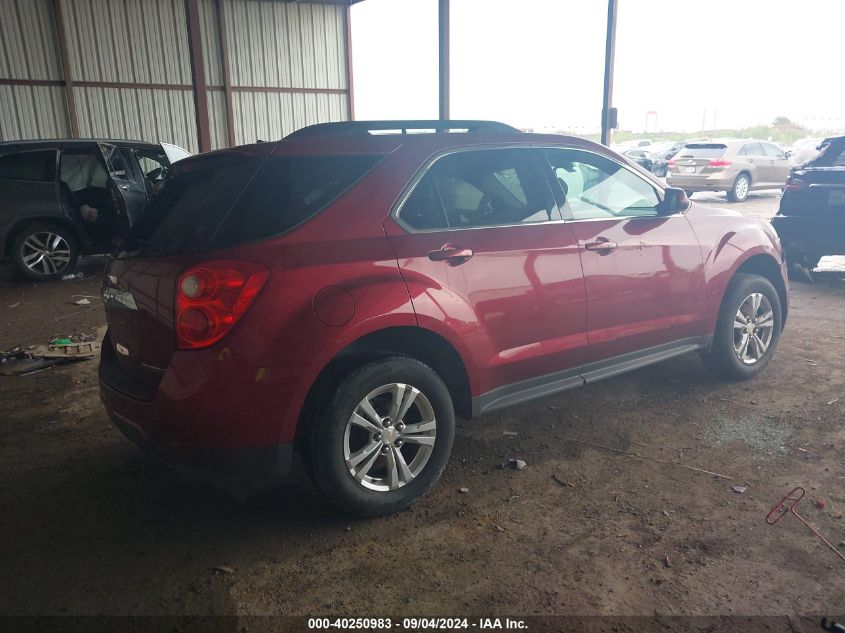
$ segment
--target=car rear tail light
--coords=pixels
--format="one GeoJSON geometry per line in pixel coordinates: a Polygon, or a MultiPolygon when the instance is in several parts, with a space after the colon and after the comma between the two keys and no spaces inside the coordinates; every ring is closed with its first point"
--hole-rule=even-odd
{"type": "Polygon", "coordinates": [[[793,192],[802,191],[808,189],[807,183],[803,181],[790,176],[787,180],[784,189],[786,191],[793,192]]]}
{"type": "Polygon", "coordinates": [[[673,168],[675,165],[675,161],[674,159],[670,159],[669,161],[668,159],[668,166],[673,168]]]}
{"type": "Polygon", "coordinates": [[[708,162],[708,167],[726,167],[731,166],[732,162],[728,160],[718,159],[713,159],[708,162]]]}
{"type": "Polygon", "coordinates": [[[178,349],[195,349],[207,347],[222,339],[247,310],[268,280],[270,273],[264,266],[254,263],[225,260],[204,262],[188,268],[178,276],[176,291],[176,336],[178,349]]]}

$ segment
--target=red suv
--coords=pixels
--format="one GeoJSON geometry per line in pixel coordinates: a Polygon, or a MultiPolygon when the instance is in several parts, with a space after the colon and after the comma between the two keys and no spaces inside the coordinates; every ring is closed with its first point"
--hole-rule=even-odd
{"type": "Polygon", "coordinates": [[[138,238],[109,263],[103,290],[109,326],[100,364],[101,397],[114,423],[126,436],[170,462],[230,480],[277,482],[298,458],[327,497],[341,508],[364,515],[386,514],[404,508],[433,486],[444,468],[452,447],[455,414],[469,418],[695,351],[722,377],[745,380],[760,372],[773,355],[786,317],[788,294],[782,249],[772,227],[733,211],[704,208],[605,147],[575,137],[524,134],[503,124],[476,121],[325,123],[302,129],[283,140],[209,153],[178,162],[169,182],[140,225],[138,238]]]}

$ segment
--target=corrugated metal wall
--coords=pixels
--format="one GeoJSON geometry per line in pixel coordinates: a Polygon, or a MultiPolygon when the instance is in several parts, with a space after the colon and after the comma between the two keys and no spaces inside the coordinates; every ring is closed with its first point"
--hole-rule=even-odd
{"type": "Polygon", "coordinates": [[[63,79],[59,60],[52,8],[48,0],[1,0],[0,8],[0,80],[35,80],[56,85],[0,85],[0,140],[66,136],[69,132],[64,89],[61,83],[63,79]]]}
{"type": "Polygon", "coordinates": [[[305,125],[332,120],[348,120],[346,51],[345,46],[345,7],[334,5],[299,4],[244,0],[223,0],[222,5],[227,25],[227,42],[230,60],[236,140],[238,144],[277,139],[305,125]],[[308,89],[315,89],[322,92],[299,92],[308,89]]]}
{"type": "MultiPolygon", "coordinates": [[[[227,95],[231,98],[234,137],[237,144],[277,139],[298,128],[312,123],[349,118],[345,6],[278,2],[267,0],[197,0],[209,120],[208,138],[212,149],[229,146],[227,95]],[[225,23],[231,93],[225,92],[220,10],[225,23]]],[[[79,136],[84,137],[113,137],[172,142],[194,152],[199,149],[186,0],[59,0],[64,30],[79,136]]],[[[70,136],[70,129],[59,42],[52,0],[0,0],[0,140],[70,136]]]]}

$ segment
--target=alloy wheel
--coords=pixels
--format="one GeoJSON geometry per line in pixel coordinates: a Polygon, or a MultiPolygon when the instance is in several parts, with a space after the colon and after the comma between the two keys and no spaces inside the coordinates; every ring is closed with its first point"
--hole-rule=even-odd
{"type": "Polygon", "coordinates": [[[746,176],[740,176],[737,180],[734,190],[735,196],[738,200],[742,200],[746,198],[748,194],[749,190],[749,182],[746,176]]]}
{"type": "Polygon", "coordinates": [[[734,350],[741,362],[746,365],[754,365],[762,359],[771,344],[774,331],[774,313],[771,305],[766,296],[760,293],[752,293],[742,301],[734,318],[733,331],[733,338],[734,350]]]}
{"type": "Polygon", "coordinates": [[[21,260],[28,269],[39,275],[51,275],[59,273],[67,267],[71,258],[71,247],[62,235],[46,231],[30,234],[21,246],[21,260]]]}
{"type": "Polygon", "coordinates": [[[344,458],[348,472],[360,485],[371,490],[390,491],[403,487],[415,479],[422,471],[431,456],[436,439],[437,423],[433,408],[427,397],[418,388],[402,383],[390,383],[374,389],[360,401],[347,422],[344,437],[344,458]]]}

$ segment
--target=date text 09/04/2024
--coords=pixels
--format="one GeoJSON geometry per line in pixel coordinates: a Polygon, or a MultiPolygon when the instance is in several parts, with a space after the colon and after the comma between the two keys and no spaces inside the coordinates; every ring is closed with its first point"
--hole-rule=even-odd
{"type": "Polygon", "coordinates": [[[524,620],[507,618],[480,618],[476,619],[460,618],[425,618],[413,617],[394,620],[390,618],[309,618],[308,623],[309,630],[354,630],[358,629],[371,630],[390,630],[394,628],[402,630],[523,630],[528,628],[524,620]]]}

